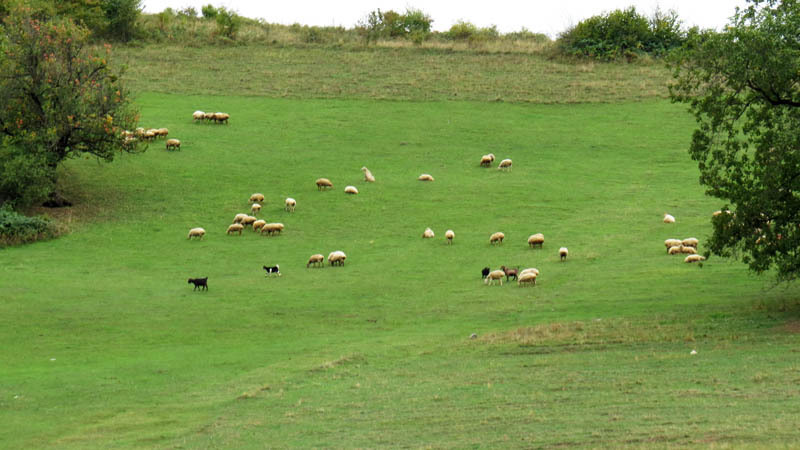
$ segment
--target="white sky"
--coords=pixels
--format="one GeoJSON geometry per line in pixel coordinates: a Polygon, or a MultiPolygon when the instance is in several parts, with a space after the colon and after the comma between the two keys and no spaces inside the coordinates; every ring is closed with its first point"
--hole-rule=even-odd
{"type": "Polygon", "coordinates": [[[243,16],[263,19],[270,23],[352,27],[369,12],[379,8],[383,11],[392,10],[403,13],[408,7],[420,9],[433,18],[433,30],[446,31],[459,20],[464,20],[481,27],[497,25],[499,31],[505,33],[519,30],[524,27],[531,31],[545,33],[553,37],[567,28],[588,17],[613,10],[635,6],[638,12],[649,16],[658,6],[663,10],[675,9],[685,26],[697,25],[703,28],[721,28],[734,13],[737,6],[744,7],[746,0],[519,0],[493,0],[489,1],[457,0],[214,0],[143,0],[144,12],[158,13],[168,7],[176,9],[192,6],[199,12],[202,5],[224,6],[243,16]]]}

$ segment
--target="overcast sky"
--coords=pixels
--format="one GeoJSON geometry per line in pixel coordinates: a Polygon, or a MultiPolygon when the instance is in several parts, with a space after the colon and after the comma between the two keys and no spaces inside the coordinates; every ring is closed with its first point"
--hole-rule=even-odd
{"type": "Polygon", "coordinates": [[[403,12],[409,7],[421,9],[433,19],[433,30],[446,31],[458,20],[465,20],[481,27],[496,25],[502,33],[517,31],[524,27],[531,31],[545,33],[553,37],[570,26],[588,17],[616,9],[623,9],[633,4],[639,12],[649,16],[658,6],[663,10],[675,9],[686,26],[697,25],[703,28],[719,28],[728,22],[728,18],[733,15],[737,6],[741,7],[747,4],[745,0],[522,0],[491,0],[487,1],[453,0],[277,0],[143,0],[144,10],[149,13],[159,12],[168,7],[176,9],[192,6],[199,12],[202,5],[224,6],[235,11],[240,15],[255,18],[261,18],[271,23],[352,27],[369,12],[379,8],[383,11],[392,10],[403,12]]]}

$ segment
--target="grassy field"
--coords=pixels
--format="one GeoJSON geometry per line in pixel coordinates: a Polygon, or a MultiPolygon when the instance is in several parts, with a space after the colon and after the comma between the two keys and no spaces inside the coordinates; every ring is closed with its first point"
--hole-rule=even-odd
{"type": "MultiPolygon", "coordinates": [[[[75,232],[59,239],[0,251],[0,424],[0,448],[251,447],[547,447],[798,446],[800,305],[795,287],[773,287],[769,278],[755,278],[738,262],[712,258],[701,267],[664,254],[663,239],[695,236],[703,240],[710,231],[710,213],[722,205],[704,195],[686,148],[693,121],[680,107],[659,100],[619,104],[545,105],[486,102],[373,102],[363,86],[351,99],[316,99],[317,90],[288,99],[223,95],[179,95],[195,90],[231,94],[239,84],[200,80],[193,86],[174,78],[153,89],[178,93],[144,93],[138,97],[143,126],[166,126],[183,143],[181,152],[166,152],[158,141],[142,156],[122,156],[110,166],[90,160],[73,160],[63,169],[64,191],[77,205],[63,216],[75,232]],[[247,211],[253,191],[268,196],[260,217],[287,225],[281,237],[224,235],[235,213],[247,211]],[[482,266],[537,266],[542,271],[536,287],[484,286],[479,275],[482,266]],[[309,255],[340,249],[349,255],[345,267],[304,268],[309,255]],[[190,115],[196,109],[231,112],[230,125],[195,124],[190,115]],[[489,152],[515,160],[511,173],[477,167],[481,155],[489,152]],[[209,292],[193,292],[186,278],[209,276],[209,292]],[[544,249],[528,249],[527,235],[545,233],[544,249]],[[187,241],[186,232],[197,225],[209,232],[202,241],[187,241]],[[332,192],[318,192],[313,180],[325,176],[335,183],[332,192]],[[265,278],[261,265],[281,265],[283,277],[265,278]],[[295,214],[284,213],[282,201],[290,195],[299,201],[295,214]],[[488,236],[498,230],[507,234],[502,246],[489,246],[488,236]],[[359,169],[368,165],[379,181],[366,185],[359,169]],[[428,225],[438,234],[434,241],[419,238],[428,225]],[[569,261],[559,262],[557,248],[570,247],[569,261]],[[452,247],[443,242],[447,227],[457,234],[452,247]],[[358,197],[342,193],[347,183],[359,187],[358,197]],[[678,218],[673,226],[660,222],[665,211],[678,218]],[[437,179],[432,184],[415,181],[425,171],[437,179]]],[[[486,98],[479,87],[468,98],[486,98]]]]}

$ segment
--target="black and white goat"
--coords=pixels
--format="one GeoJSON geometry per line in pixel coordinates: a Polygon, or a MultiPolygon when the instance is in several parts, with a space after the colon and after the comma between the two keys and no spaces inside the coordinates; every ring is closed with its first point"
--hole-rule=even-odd
{"type": "Polygon", "coordinates": [[[265,276],[269,276],[272,274],[276,274],[277,276],[281,276],[280,270],[279,269],[279,265],[275,264],[277,265],[271,267],[265,266],[263,266],[263,268],[266,272],[265,276]]]}

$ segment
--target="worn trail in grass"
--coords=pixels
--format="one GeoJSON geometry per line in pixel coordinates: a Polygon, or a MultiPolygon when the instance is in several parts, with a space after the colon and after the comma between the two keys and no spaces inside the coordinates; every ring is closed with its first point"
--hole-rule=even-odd
{"type": "Polygon", "coordinates": [[[800,310],[795,289],[772,288],[768,280],[752,277],[736,262],[710,258],[701,269],[664,254],[663,239],[707,236],[711,211],[723,206],[703,195],[685,148],[692,120],[679,108],[664,102],[611,105],[512,105],[497,103],[417,103],[246,98],[146,94],[139,97],[143,126],[166,126],[183,143],[181,152],[167,152],[157,142],[143,155],[121,157],[110,166],[90,160],[72,161],[64,170],[65,190],[84,214],[68,237],[0,252],[0,340],[9,351],[0,353],[0,442],[9,447],[154,446],[312,446],[623,445],[724,443],[763,445],[796,441],[798,367],[795,330],[800,310]],[[287,225],[281,237],[226,236],[224,231],[236,213],[247,211],[249,194],[259,191],[268,196],[260,217],[287,225]],[[480,281],[481,267],[537,266],[542,272],[536,288],[486,287],[480,281]],[[349,255],[344,268],[305,269],[307,256],[340,249],[349,255]],[[191,112],[197,109],[231,112],[230,126],[192,123],[191,112]],[[489,152],[515,160],[511,173],[477,167],[481,155],[489,152]],[[192,292],[187,277],[209,276],[209,292],[192,292]],[[547,236],[543,250],[529,250],[525,239],[537,231],[547,236]],[[324,175],[335,183],[332,192],[318,192],[313,180],[324,175]],[[197,225],[209,232],[203,241],[187,241],[186,232],[197,225]],[[283,277],[266,279],[260,267],[280,263],[283,277]],[[487,237],[496,230],[507,234],[502,246],[490,246],[487,237]],[[366,185],[359,169],[366,164],[379,181],[366,185]],[[299,201],[294,215],[282,210],[287,195],[299,201]],[[442,236],[448,227],[456,231],[455,244],[447,247],[442,236]],[[659,220],[667,210],[679,220],[670,227],[659,220]],[[434,241],[419,238],[428,225],[438,234],[434,241]],[[559,262],[557,248],[570,247],[569,261],[559,262]],[[423,171],[435,175],[433,184],[415,181],[423,171]],[[359,186],[358,197],[342,193],[346,184],[359,186]]]}

